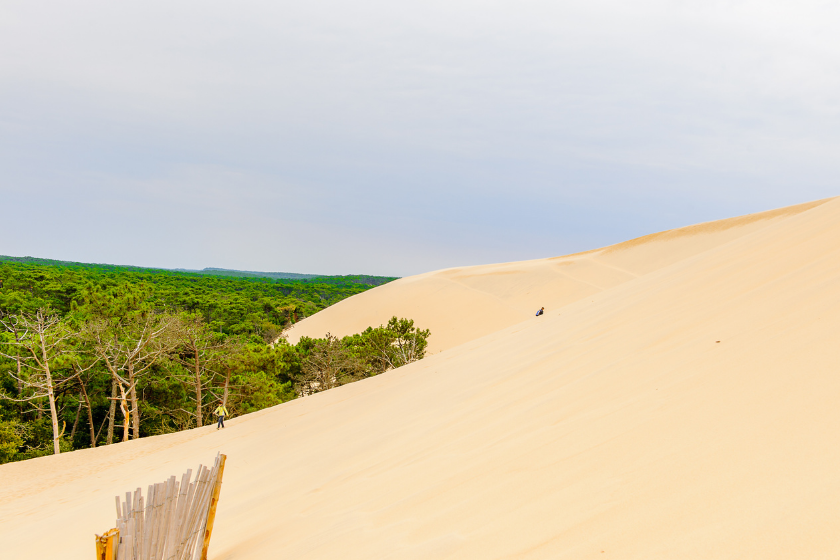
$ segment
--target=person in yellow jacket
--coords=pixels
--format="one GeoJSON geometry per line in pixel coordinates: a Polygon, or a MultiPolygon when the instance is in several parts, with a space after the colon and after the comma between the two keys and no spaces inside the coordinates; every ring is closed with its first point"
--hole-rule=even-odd
{"type": "Polygon", "coordinates": [[[224,418],[228,415],[228,411],[222,402],[220,400],[219,406],[214,410],[214,414],[218,416],[217,430],[224,427],[224,418]]]}

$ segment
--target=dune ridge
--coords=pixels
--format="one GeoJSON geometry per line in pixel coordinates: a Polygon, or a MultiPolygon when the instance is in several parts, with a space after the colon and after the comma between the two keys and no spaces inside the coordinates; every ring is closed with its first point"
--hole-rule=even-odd
{"type": "Polygon", "coordinates": [[[360,332],[368,327],[384,324],[394,315],[414,319],[418,327],[430,329],[429,352],[436,353],[531,318],[541,306],[555,310],[568,304],[767,227],[776,222],[820,206],[833,199],[824,199],[788,207],[654,233],[610,246],[570,255],[527,261],[445,269],[401,279],[342,301],[294,325],[286,334],[290,343],[297,343],[302,336],[323,337],[327,332],[340,337],[360,332]]]}
{"type": "MultiPolygon", "coordinates": [[[[689,235],[662,236],[615,251],[552,259],[441,271],[393,283],[434,308],[433,298],[475,292],[474,302],[510,309],[510,322],[482,335],[447,335],[454,346],[398,370],[233,420],[219,433],[212,427],[0,466],[0,548],[12,558],[85,558],[92,553],[91,533],[111,527],[114,495],[161,479],[222,450],[229,458],[210,556],[214,559],[296,558],[681,559],[721,558],[806,559],[837,557],[840,448],[835,443],[840,425],[840,345],[840,198],[729,226],[706,226],[689,235]],[[571,294],[543,317],[513,320],[526,292],[548,297],[549,279],[571,294]],[[560,269],[581,268],[564,276],[546,263],[565,263],[560,269]],[[39,538],[48,526],[55,538],[39,538]]],[[[386,285],[356,297],[387,309],[400,295],[386,285]]]]}

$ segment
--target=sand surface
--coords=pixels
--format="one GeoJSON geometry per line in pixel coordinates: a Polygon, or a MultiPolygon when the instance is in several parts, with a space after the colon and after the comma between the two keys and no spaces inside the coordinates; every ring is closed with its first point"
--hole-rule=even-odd
{"type": "Polygon", "coordinates": [[[410,316],[435,333],[436,354],[399,370],[233,420],[223,432],[212,427],[0,466],[0,556],[5,559],[92,558],[92,535],[113,526],[113,496],[210,461],[218,450],[229,455],[210,557],[217,560],[281,558],[298,559],[811,559],[840,557],[840,220],[840,198],[666,232],[596,251],[561,258],[449,270],[403,279],[347,300],[299,324],[300,332],[353,332],[396,315],[410,316]],[[532,317],[539,305],[547,306],[546,317],[532,317]]]}

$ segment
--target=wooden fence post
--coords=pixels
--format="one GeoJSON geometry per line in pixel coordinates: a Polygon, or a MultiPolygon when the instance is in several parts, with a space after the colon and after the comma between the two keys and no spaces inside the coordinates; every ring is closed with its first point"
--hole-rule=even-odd
{"type": "Polygon", "coordinates": [[[115,544],[119,539],[119,532],[116,528],[110,530],[101,536],[97,535],[95,536],[97,560],[114,560],[115,544]]]}
{"type": "Polygon", "coordinates": [[[216,479],[209,510],[203,542],[201,560],[207,560],[208,550],[215,517],[216,510],[220,494],[221,487],[226,458],[226,455],[221,454],[217,478],[216,479]]]}

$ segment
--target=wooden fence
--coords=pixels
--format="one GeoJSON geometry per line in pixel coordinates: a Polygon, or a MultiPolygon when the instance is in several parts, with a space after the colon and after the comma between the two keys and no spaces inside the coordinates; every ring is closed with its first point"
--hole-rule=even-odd
{"type": "Polygon", "coordinates": [[[117,527],[101,536],[96,536],[97,560],[206,560],[222,481],[226,456],[218,453],[212,468],[199,466],[194,481],[190,482],[192,470],[188,470],[178,482],[174,475],[164,482],[149,486],[145,499],[140,488],[133,493],[127,492],[123,501],[120,496],[116,496],[117,527]]]}

